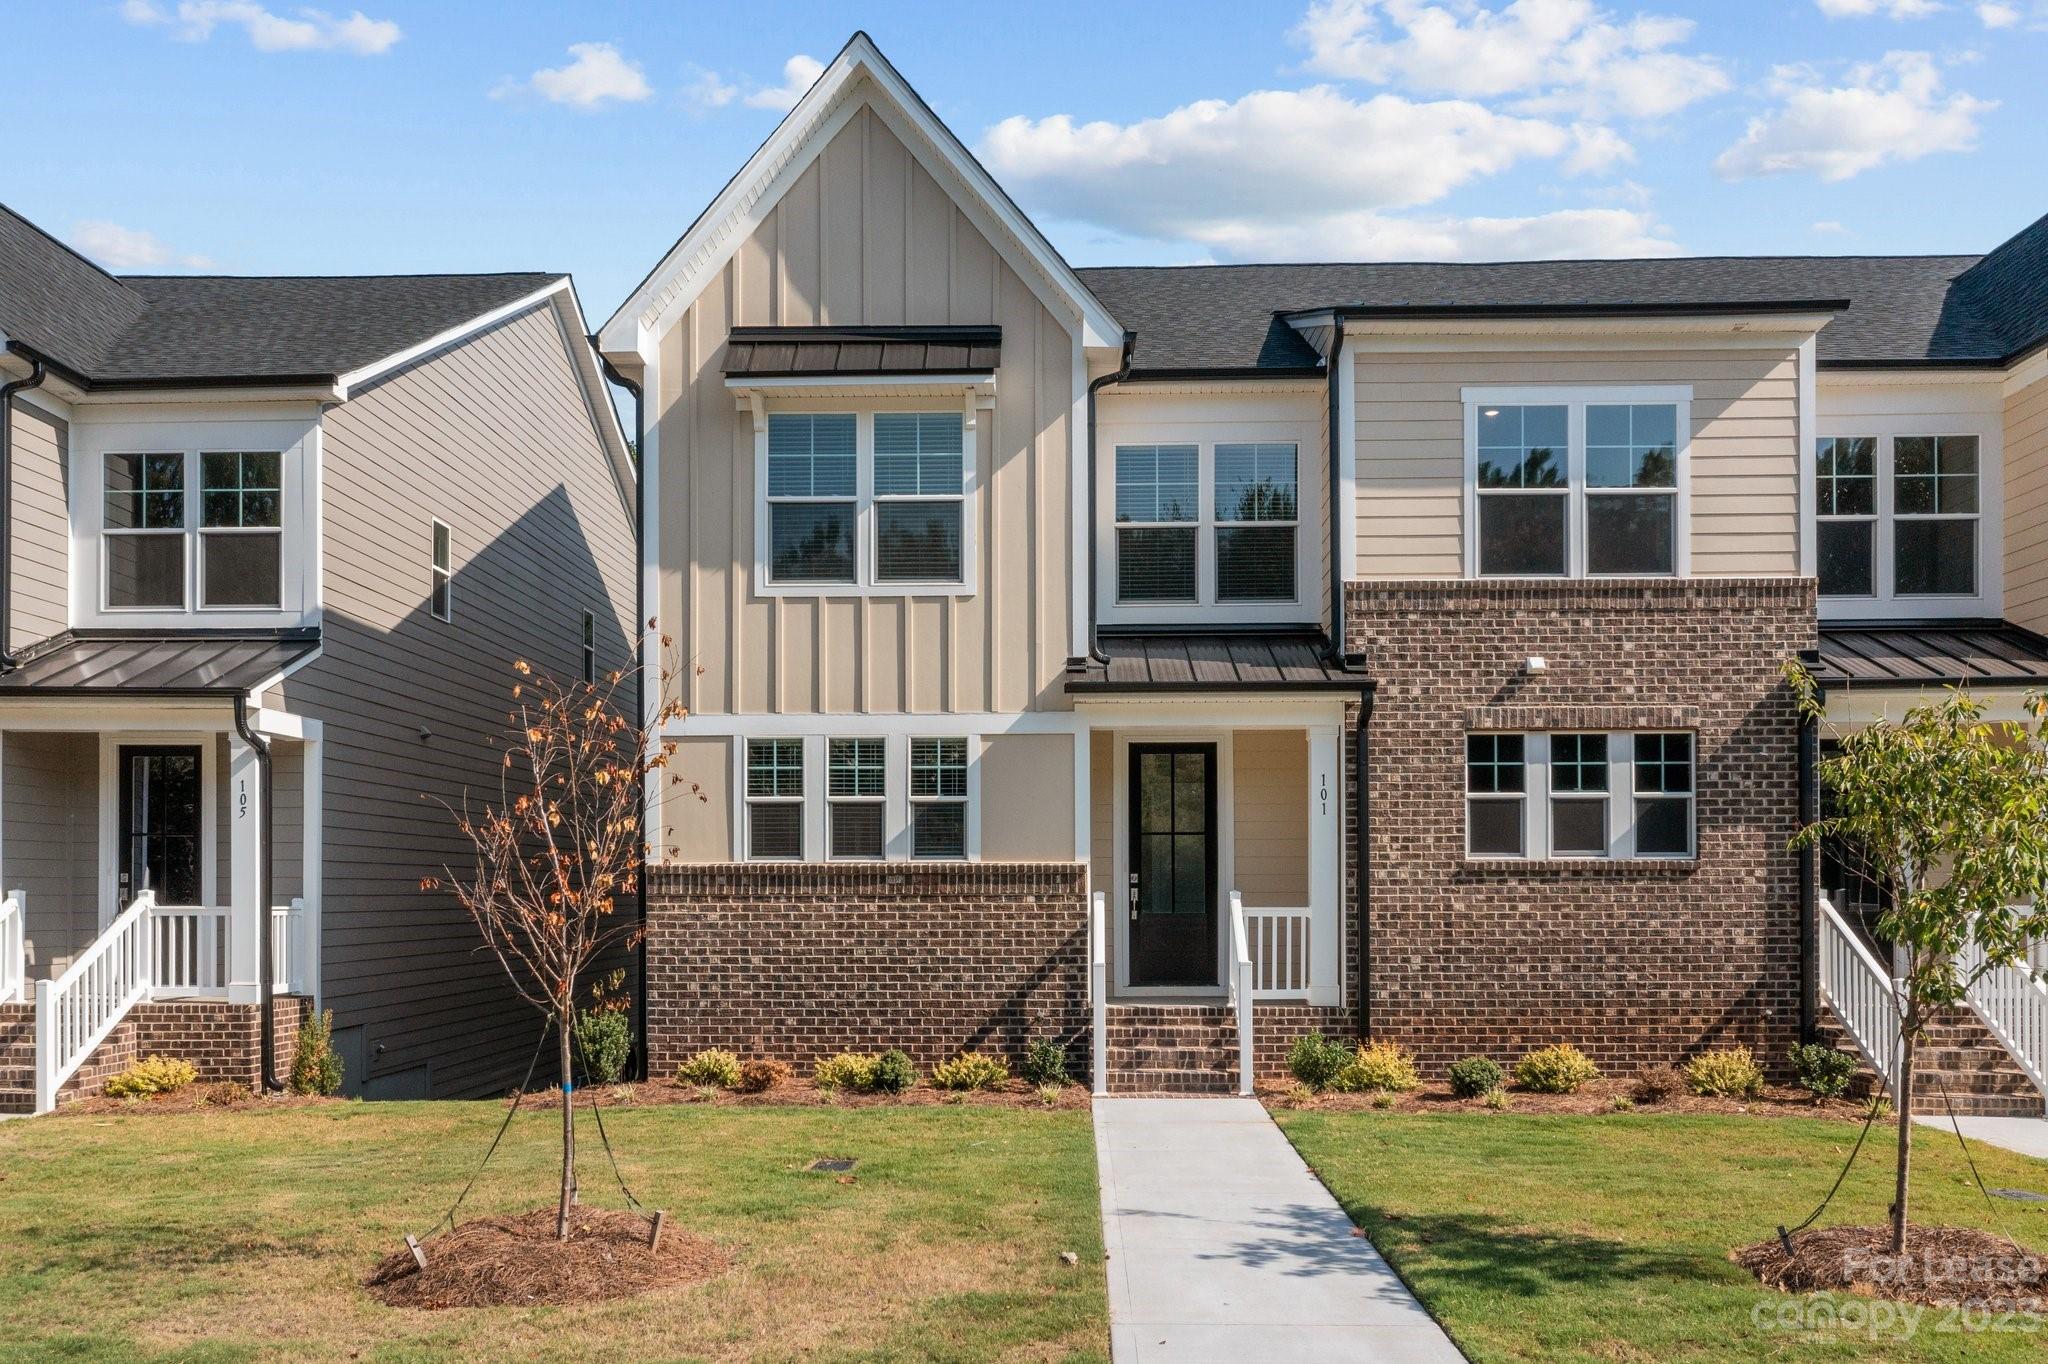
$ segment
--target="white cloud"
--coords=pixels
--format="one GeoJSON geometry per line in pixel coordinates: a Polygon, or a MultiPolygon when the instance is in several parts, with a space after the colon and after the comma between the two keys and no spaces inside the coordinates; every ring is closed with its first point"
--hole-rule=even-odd
{"type": "Polygon", "coordinates": [[[1838,235],[1847,233],[1845,225],[1838,221],[1832,220],[1820,220],[1813,222],[1810,226],[1810,230],[1817,234],[1838,235]]]}
{"type": "Polygon", "coordinates": [[[1433,203],[1468,183],[1532,160],[1560,160],[1568,172],[1609,168],[1634,154],[1612,130],[1498,113],[1470,101],[1415,102],[1389,93],[1359,100],[1327,85],[1297,91],[1260,91],[1233,101],[1207,99],[1132,123],[1076,122],[1068,115],[1008,118],[987,131],[977,150],[994,174],[1046,217],[1091,223],[1128,236],[1196,244],[1220,256],[1261,258],[1353,256],[1459,258],[1505,255],[1667,254],[1675,249],[1646,213],[1615,209],[1578,209],[1525,218],[1420,217],[1389,213],[1433,203]]]}
{"type": "Polygon", "coordinates": [[[1827,18],[1869,17],[1881,13],[1891,19],[1902,20],[1928,17],[1944,9],[1945,5],[1936,0],[1816,0],[1817,6],[1827,18]]]}
{"type": "Polygon", "coordinates": [[[698,109],[707,110],[722,108],[730,104],[739,93],[737,87],[722,80],[716,71],[693,67],[694,76],[682,91],[685,102],[698,109]]]}
{"type": "Polygon", "coordinates": [[[1670,50],[1692,37],[1692,20],[1643,14],[1624,21],[1586,0],[1517,0],[1498,10],[1482,8],[1468,0],[1316,0],[1295,32],[1309,50],[1308,68],[1323,74],[1427,93],[1472,98],[1516,96],[1521,112],[1567,112],[1589,117],[1661,118],[1729,88],[1729,79],[1716,59],[1670,50]]]}
{"type": "Polygon", "coordinates": [[[825,69],[823,63],[808,55],[799,53],[790,57],[783,66],[783,83],[779,86],[761,88],[746,96],[743,102],[749,107],[786,111],[794,107],[825,69]]]}
{"type": "Polygon", "coordinates": [[[2013,4],[1993,1],[1976,5],[1976,14],[1986,29],[2004,29],[2016,26],[2022,17],[2021,11],[2013,4]]]}
{"type": "Polygon", "coordinates": [[[610,101],[641,101],[650,98],[653,93],[639,64],[627,60],[613,44],[604,42],[571,43],[567,52],[574,59],[562,67],[539,69],[525,81],[506,80],[491,92],[495,99],[529,91],[553,102],[590,110],[610,101]]]}
{"type": "Polygon", "coordinates": [[[241,26],[254,48],[267,52],[331,50],[361,55],[378,55],[388,51],[404,36],[396,22],[370,19],[358,10],[341,19],[318,9],[301,8],[294,17],[283,17],[250,0],[184,0],[170,8],[154,0],[124,0],[120,13],[130,24],[172,26],[181,40],[205,42],[220,25],[241,26]]]}
{"type": "Polygon", "coordinates": [[[1773,90],[1783,101],[1776,110],[1750,121],[1744,136],[1715,159],[1714,168],[1725,180],[1792,172],[1812,173],[1828,183],[1845,180],[1889,161],[1911,161],[1934,153],[1970,150],[1976,143],[1978,117],[1997,106],[1961,92],[1946,93],[1932,56],[1924,52],[1890,52],[1880,61],[1851,67],[1845,84],[1828,87],[1810,67],[1781,67],[1774,73],[1773,90]]]}
{"type": "Polygon", "coordinates": [[[181,253],[170,247],[148,231],[128,228],[103,220],[82,220],[73,224],[68,239],[79,251],[109,270],[204,270],[212,268],[212,262],[203,256],[181,253]]]}

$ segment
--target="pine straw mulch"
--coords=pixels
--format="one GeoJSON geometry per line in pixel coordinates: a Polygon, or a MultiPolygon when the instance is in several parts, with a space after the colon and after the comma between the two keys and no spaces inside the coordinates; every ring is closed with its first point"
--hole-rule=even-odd
{"type": "MultiPolygon", "coordinates": [[[[900,1094],[858,1093],[843,1089],[823,1090],[807,1079],[794,1078],[763,1092],[744,1093],[662,1079],[614,1085],[589,1085],[578,1088],[578,1107],[588,1108],[588,1097],[593,1091],[604,1109],[690,1105],[718,1108],[792,1107],[835,1107],[852,1109],[954,1105],[1052,1110],[1086,1110],[1091,1102],[1087,1086],[1073,1083],[1062,1088],[1055,1102],[1047,1103],[1032,1084],[1014,1079],[1001,1089],[977,1091],[943,1091],[923,1082],[900,1094]]],[[[546,1111],[559,1106],[559,1089],[551,1088],[526,1093],[521,1106],[546,1111]]]]}
{"type": "Polygon", "coordinates": [[[259,1095],[246,1085],[225,1081],[221,1082],[195,1082],[167,1092],[145,1097],[116,1098],[98,1095],[60,1103],[55,1115],[92,1116],[210,1112],[263,1112],[343,1105],[360,1101],[334,1097],[280,1093],[259,1095]]]}
{"type": "Polygon", "coordinates": [[[730,1268],[732,1258],[713,1241],[667,1226],[658,1252],[649,1249],[650,1223],[646,1217],[622,1211],[579,1207],[572,1209],[570,1239],[555,1240],[555,1209],[468,1221],[423,1243],[427,1264],[422,1271],[408,1248],[382,1259],[364,1282],[370,1294],[388,1306],[433,1310],[469,1307],[561,1305],[619,1299],[711,1278],[730,1268]]]}
{"type": "Polygon", "coordinates": [[[1622,1111],[1658,1114],[1748,1115],[1770,1117],[1815,1117],[1862,1122],[1867,1115],[1866,1101],[1846,1098],[1822,1100],[1795,1086],[1772,1085],[1757,1099],[1735,1099],[1695,1095],[1681,1084],[1664,1086],[1657,1098],[1638,1088],[1637,1077],[1624,1075],[1592,1080],[1572,1094],[1535,1093],[1511,1084],[1507,1086],[1508,1108],[1491,1110],[1483,1098],[1459,1098],[1442,1082],[1428,1083],[1416,1090],[1399,1094],[1304,1092],[1299,1086],[1261,1083],[1257,1092],[1269,1108],[1339,1113],[1380,1110],[1401,1113],[1487,1113],[1604,1115],[1622,1111]],[[1616,1100],[1626,1101],[1619,1109],[1616,1100]]]}
{"type": "Polygon", "coordinates": [[[2048,1307],[2048,1263],[2005,1237],[1971,1228],[1909,1226],[1905,1254],[1891,1256],[1889,1226],[1841,1226],[1811,1229],[1791,1235],[1793,1253],[1789,1258],[1776,1237],[1731,1253],[1731,1258],[1752,1272],[1767,1286],[1798,1294],[1840,1289],[1854,1294],[1940,1306],[1961,1305],[2004,1312],[2039,1312],[2048,1307]]]}

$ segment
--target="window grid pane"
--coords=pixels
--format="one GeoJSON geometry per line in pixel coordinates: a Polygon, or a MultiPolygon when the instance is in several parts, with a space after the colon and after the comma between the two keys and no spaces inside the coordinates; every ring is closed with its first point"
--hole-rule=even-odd
{"type": "Polygon", "coordinates": [[[1575,793],[1605,793],[1608,789],[1608,739],[1606,734],[1554,734],[1551,739],[1552,791],[1575,793]]]}
{"type": "Polygon", "coordinates": [[[104,458],[105,525],[108,530],[183,530],[185,523],[185,461],[180,454],[110,454],[104,458]]]}
{"type": "Polygon", "coordinates": [[[803,794],[803,745],[800,739],[748,740],[747,794],[749,798],[801,798],[803,794]]]}
{"type": "Polygon", "coordinates": [[[202,492],[202,528],[278,528],[281,524],[281,456],[275,452],[209,452],[201,454],[202,492]]]}
{"type": "Polygon", "coordinates": [[[1154,523],[1165,522],[1193,522],[1199,520],[1199,448],[1194,445],[1117,446],[1115,460],[1115,517],[1118,522],[1154,523]]]}
{"type": "Polygon", "coordinates": [[[832,739],[828,746],[828,795],[835,798],[850,797],[882,797],[885,792],[885,740],[878,738],[832,739]]]}
{"type": "Polygon", "coordinates": [[[1214,451],[1215,519],[1218,524],[1241,522],[1292,522],[1298,519],[1297,447],[1291,443],[1261,443],[1253,444],[1218,444],[1214,451]]]}
{"type": "Polygon", "coordinates": [[[1482,407],[1477,414],[1478,479],[1481,489],[1565,489],[1567,480],[1568,408],[1563,405],[1524,406],[1498,405],[1482,407]]]}
{"type": "Polygon", "coordinates": [[[758,859],[794,860],[803,857],[802,804],[793,802],[781,803],[757,803],[749,805],[749,856],[758,859]]]}
{"type": "Polygon", "coordinates": [[[1295,526],[1262,526],[1220,527],[1215,531],[1216,549],[1217,597],[1219,601],[1293,601],[1296,595],[1296,530],[1295,526]]]}
{"type": "Polygon", "coordinates": [[[907,495],[960,495],[963,491],[964,429],[961,412],[912,413],[887,412],[874,415],[874,489],[876,496],[907,495]]]}
{"type": "Polygon", "coordinates": [[[856,491],[856,420],[852,414],[805,414],[775,413],[769,414],[768,497],[853,497],[856,491]]]}
{"type": "Polygon", "coordinates": [[[1589,493],[1586,500],[1587,573],[1597,575],[1668,575],[1675,572],[1676,493],[1589,493]]]}
{"type": "Polygon", "coordinates": [[[776,582],[853,583],[856,577],[853,544],[854,502],[783,502],[770,505],[770,578],[776,582]]]}
{"type": "Polygon", "coordinates": [[[1525,736],[1517,734],[1469,734],[1467,740],[1467,792],[1476,794],[1521,793],[1526,789],[1525,752],[1525,736]]]}
{"type": "Polygon", "coordinates": [[[830,807],[830,849],[832,858],[879,860],[885,854],[884,806],[878,802],[833,802],[830,807]]]}
{"type": "Polygon", "coordinates": [[[1817,444],[1817,514],[1822,517],[1875,515],[1875,492],[1876,440],[1872,437],[1821,438],[1817,444]]]}
{"type": "Polygon", "coordinates": [[[924,738],[911,740],[910,793],[913,798],[938,797],[965,797],[967,790],[967,762],[965,737],[953,738],[924,738]]]}
{"type": "Polygon", "coordinates": [[[1688,733],[1649,734],[1634,735],[1634,791],[1639,794],[1690,794],[1693,790],[1693,739],[1688,733]]]}
{"type": "Polygon", "coordinates": [[[1486,576],[1563,576],[1567,570],[1567,494],[1561,493],[1530,496],[1483,492],[1479,499],[1479,573],[1486,576]]]}
{"type": "Polygon", "coordinates": [[[1650,488],[1675,490],[1677,485],[1676,448],[1676,406],[1671,404],[1643,404],[1621,405],[1589,404],[1586,410],[1586,483],[1591,488],[1650,488]]]}

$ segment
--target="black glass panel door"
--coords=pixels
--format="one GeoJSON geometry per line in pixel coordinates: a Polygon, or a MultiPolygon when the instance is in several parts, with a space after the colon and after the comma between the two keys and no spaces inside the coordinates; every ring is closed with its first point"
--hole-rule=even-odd
{"type": "Polygon", "coordinates": [[[154,890],[157,902],[166,905],[196,905],[200,904],[201,758],[199,747],[123,747],[120,751],[121,816],[118,903],[125,908],[143,889],[154,890]]]}
{"type": "Polygon", "coordinates": [[[1204,744],[1133,745],[1130,749],[1129,983],[1135,986],[1214,986],[1217,982],[1217,854],[1215,836],[1215,746],[1204,744]]]}

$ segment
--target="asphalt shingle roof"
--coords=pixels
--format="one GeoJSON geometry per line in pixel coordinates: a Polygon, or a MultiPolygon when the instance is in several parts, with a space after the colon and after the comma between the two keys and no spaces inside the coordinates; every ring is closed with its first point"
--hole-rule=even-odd
{"type": "Polygon", "coordinates": [[[213,276],[113,276],[93,265],[10,210],[0,205],[0,331],[97,385],[230,380],[329,379],[392,355],[563,278],[549,273],[243,277],[213,276]]]}

